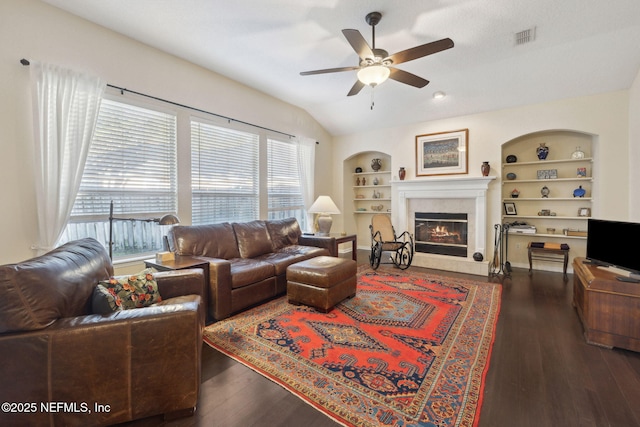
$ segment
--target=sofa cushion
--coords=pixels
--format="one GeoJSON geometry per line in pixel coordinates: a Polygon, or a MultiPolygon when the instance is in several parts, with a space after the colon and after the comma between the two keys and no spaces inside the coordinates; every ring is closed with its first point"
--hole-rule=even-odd
{"type": "Polygon", "coordinates": [[[94,289],[99,280],[108,279],[113,273],[113,267],[105,248],[95,239],[87,238],[67,243],[44,255],[20,263],[0,266],[0,333],[43,329],[60,318],[84,315],[91,313],[91,298],[94,289]]]}
{"type": "Polygon", "coordinates": [[[232,289],[235,289],[250,285],[275,276],[275,268],[273,264],[249,258],[239,258],[231,260],[231,285],[232,289]]]}
{"type": "Polygon", "coordinates": [[[276,251],[290,245],[297,245],[299,238],[302,234],[299,224],[296,218],[286,218],[288,219],[266,221],[266,226],[272,241],[273,250],[276,251]]]}
{"type": "Polygon", "coordinates": [[[233,224],[233,227],[236,237],[241,258],[253,258],[268,253],[272,252],[273,248],[271,240],[264,221],[258,220],[254,221],[233,224]]]}
{"type": "Polygon", "coordinates": [[[232,225],[229,223],[222,223],[218,224],[212,224],[192,226],[174,226],[169,230],[168,235],[170,245],[170,249],[179,255],[192,256],[199,256],[226,259],[239,258],[240,254],[232,225]]]}
{"type": "Polygon", "coordinates": [[[98,284],[94,289],[92,297],[92,312],[95,314],[107,314],[113,312],[119,311],[123,309],[121,304],[120,297],[117,296],[114,288],[108,288],[101,284],[98,284]]]}
{"type": "Polygon", "coordinates": [[[158,290],[158,286],[153,276],[154,269],[148,268],[137,274],[133,275],[117,277],[113,277],[108,280],[100,281],[94,291],[92,299],[92,306],[94,314],[107,314],[111,312],[126,309],[139,308],[149,306],[162,300],[158,290]]]}
{"type": "Polygon", "coordinates": [[[263,255],[257,258],[257,260],[268,262],[274,265],[276,275],[282,275],[286,274],[286,270],[289,265],[315,257],[323,255],[330,255],[328,250],[322,248],[294,245],[290,245],[281,249],[276,252],[263,255]]]}

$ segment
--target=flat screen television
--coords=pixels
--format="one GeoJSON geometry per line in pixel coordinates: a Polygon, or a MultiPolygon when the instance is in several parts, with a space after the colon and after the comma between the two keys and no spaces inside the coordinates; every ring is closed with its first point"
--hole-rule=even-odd
{"type": "Polygon", "coordinates": [[[635,274],[640,274],[640,251],[638,251],[637,246],[640,242],[640,223],[596,219],[590,218],[588,221],[588,228],[586,256],[592,263],[607,266],[611,266],[623,269],[635,274]]]}

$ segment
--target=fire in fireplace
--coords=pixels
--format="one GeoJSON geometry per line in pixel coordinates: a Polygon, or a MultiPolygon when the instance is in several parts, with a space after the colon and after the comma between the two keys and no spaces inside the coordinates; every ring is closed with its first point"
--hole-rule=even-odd
{"type": "Polygon", "coordinates": [[[468,222],[466,213],[435,213],[415,212],[415,251],[417,252],[437,254],[462,257],[467,257],[467,228],[468,222]]]}

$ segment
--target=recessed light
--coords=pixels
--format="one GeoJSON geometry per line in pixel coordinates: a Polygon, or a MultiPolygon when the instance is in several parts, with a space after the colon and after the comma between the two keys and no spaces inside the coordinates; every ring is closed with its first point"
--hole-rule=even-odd
{"type": "Polygon", "coordinates": [[[443,99],[446,95],[445,93],[441,91],[436,91],[438,92],[433,93],[433,98],[437,100],[439,99],[443,99]]]}

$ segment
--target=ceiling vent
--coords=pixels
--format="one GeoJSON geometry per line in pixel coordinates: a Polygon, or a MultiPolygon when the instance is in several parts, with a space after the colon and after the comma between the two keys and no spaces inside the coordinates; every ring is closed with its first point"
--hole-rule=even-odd
{"type": "Polygon", "coordinates": [[[516,46],[526,44],[534,41],[535,39],[536,27],[533,27],[516,33],[515,36],[515,42],[516,46]]]}

